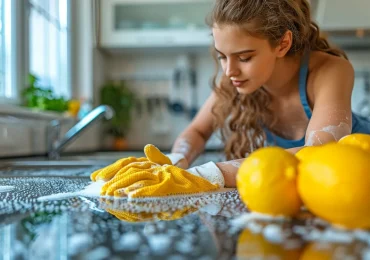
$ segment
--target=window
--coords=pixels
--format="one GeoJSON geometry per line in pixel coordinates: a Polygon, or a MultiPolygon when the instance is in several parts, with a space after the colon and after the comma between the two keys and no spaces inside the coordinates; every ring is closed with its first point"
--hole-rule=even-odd
{"type": "Polygon", "coordinates": [[[14,77],[15,77],[15,47],[14,12],[15,8],[14,1],[0,0],[0,98],[4,99],[9,99],[16,98],[16,93],[14,77]]]}
{"type": "Polygon", "coordinates": [[[29,0],[30,7],[29,28],[29,58],[30,64],[29,69],[31,73],[37,76],[40,80],[40,85],[51,88],[55,94],[69,99],[71,95],[69,56],[69,14],[68,10],[69,6],[69,0],[29,0]]]}

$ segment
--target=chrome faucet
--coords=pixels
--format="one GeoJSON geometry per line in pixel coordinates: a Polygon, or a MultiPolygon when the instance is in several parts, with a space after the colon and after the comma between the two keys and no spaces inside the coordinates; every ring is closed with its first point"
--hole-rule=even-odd
{"type": "Polygon", "coordinates": [[[49,159],[60,159],[60,154],[64,147],[71,142],[88,126],[103,116],[108,120],[114,116],[114,110],[110,106],[104,105],[100,105],[94,109],[88,114],[84,117],[76,124],[60,139],[60,120],[52,120],[47,127],[47,152],[49,159]]]}

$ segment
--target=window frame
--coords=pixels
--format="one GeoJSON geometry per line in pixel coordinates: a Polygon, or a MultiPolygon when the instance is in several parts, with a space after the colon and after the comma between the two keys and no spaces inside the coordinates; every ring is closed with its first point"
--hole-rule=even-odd
{"type": "Polygon", "coordinates": [[[24,50],[25,44],[23,30],[24,32],[24,15],[24,9],[22,5],[23,0],[15,0],[11,2],[11,25],[12,33],[11,44],[15,46],[13,46],[13,51],[14,53],[11,58],[11,88],[14,93],[12,97],[0,96],[0,104],[20,104],[21,101],[20,96],[20,88],[22,85],[21,79],[24,78],[25,74],[24,66],[26,61],[25,62],[24,50]]]}
{"type": "MultiPolygon", "coordinates": [[[[68,87],[64,91],[68,92],[61,95],[65,98],[70,99],[73,95],[72,83],[71,76],[72,78],[71,59],[71,40],[72,36],[71,29],[71,0],[64,0],[67,5],[66,13],[67,15],[66,20],[67,24],[66,37],[66,49],[67,47],[66,53],[67,57],[65,59],[67,66],[66,70],[65,85],[63,83],[63,87],[66,86],[68,87]]],[[[28,11],[27,20],[28,18],[27,27],[28,31],[30,27],[29,27],[31,16],[32,5],[35,5],[35,4],[28,4],[28,8],[27,13],[28,11]]],[[[49,22],[52,23],[56,21],[54,17],[48,14],[44,19],[49,22]]],[[[29,36],[27,43],[28,52],[30,49],[31,39],[29,36]]],[[[31,63],[31,53],[28,53],[28,65],[31,66],[30,61],[31,63]]],[[[55,87],[59,88],[59,86],[52,85],[55,91],[55,87]]],[[[59,73],[59,76],[61,76],[65,73],[59,73]]],[[[43,6],[36,4],[39,7],[43,8],[43,6]]],[[[31,72],[29,68],[27,73],[31,72]]],[[[28,1],[32,2],[32,0],[25,0],[28,1]]],[[[36,76],[40,76],[37,73],[36,76]]],[[[58,91],[55,92],[58,94],[58,91]]],[[[47,12],[49,11],[43,10],[47,12]]]]}
{"type": "MultiPolygon", "coordinates": [[[[12,28],[15,31],[12,35],[14,44],[14,53],[13,72],[12,79],[14,80],[12,86],[15,92],[14,96],[10,98],[0,96],[0,114],[2,109],[8,105],[11,107],[15,105],[21,105],[22,100],[21,93],[27,86],[27,76],[30,72],[29,65],[30,60],[29,45],[30,44],[29,31],[30,5],[28,0],[12,0],[13,5],[12,28]]],[[[68,4],[67,13],[67,19],[69,27],[68,29],[67,46],[67,64],[68,76],[67,81],[69,85],[72,86],[72,59],[71,55],[72,49],[72,35],[70,26],[72,21],[71,15],[72,7],[72,0],[67,0],[68,4]]],[[[72,96],[73,90],[71,86],[70,95],[72,96]]]]}

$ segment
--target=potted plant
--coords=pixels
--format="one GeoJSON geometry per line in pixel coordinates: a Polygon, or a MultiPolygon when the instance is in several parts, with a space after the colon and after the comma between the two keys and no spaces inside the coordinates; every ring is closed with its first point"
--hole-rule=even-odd
{"type": "Polygon", "coordinates": [[[126,138],[128,132],[131,124],[131,112],[134,105],[134,95],[132,91],[127,88],[124,81],[109,81],[102,87],[101,92],[101,102],[102,104],[111,106],[115,112],[114,116],[108,123],[107,133],[114,137],[114,142],[113,147],[117,150],[121,150],[125,149],[127,145],[126,138]]]}
{"type": "Polygon", "coordinates": [[[39,83],[39,79],[33,74],[28,74],[28,86],[23,90],[22,95],[25,106],[31,108],[36,109],[53,111],[58,112],[64,112],[68,110],[68,101],[61,97],[57,97],[50,88],[41,87],[39,83]]]}

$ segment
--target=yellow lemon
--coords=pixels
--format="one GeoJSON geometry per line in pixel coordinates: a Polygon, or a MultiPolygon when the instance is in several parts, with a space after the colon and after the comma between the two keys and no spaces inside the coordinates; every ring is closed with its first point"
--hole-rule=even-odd
{"type": "MultiPolygon", "coordinates": [[[[356,251],[356,247],[350,244],[331,243],[325,242],[327,243],[319,242],[312,242],[308,244],[307,244],[303,251],[303,252],[299,260],[325,260],[338,259],[338,252],[341,252],[348,256],[349,255],[355,256],[358,249],[356,251]]],[[[358,258],[354,257],[352,258],[356,259],[358,258]]]]}
{"type": "Polygon", "coordinates": [[[309,156],[315,152],[313,151],[315,151],[321,146],[305,146],[305,147],[298,151],[295,155],[300,161],[307,159],[308,159],[309,156]]]}
{"type": "Polygon", "coordinates": [[[304,160],[299,164],[298,187],[299,194],[307,208],[312,212],[322,218],[336,224],[351,228],[370,228],[370,158],[369,154],[363,150],[353,146],[335,143],[331,143],[323,146],[310,156],[309,160],[304,160]]]}
{"type": "Polygon", "coordinates": [[[275,259],[294,260],[299,259],[301,254],[302,250],[301,248],[285,248],[283,244],[272,243],[265,239],[263,235],[259,233],[253,233],[247,229],[246,229],[239,235],[237,243],[236,252],[237,259],[275,259]]]}
{"type": "Polygon", "coordinates": [[[237,173],[237,188],[241,198],[251,211],[255,211],[260,213],[274,215],[293,216],[300,211],[301,203],[297,190],[296,185],[297,166],[299,161],[296,157],[283,149],[279,147],[266,147],[253,152],[242,164],[237,173]]]}
{"type": "Polygon", "coordinates": [[[370,152],[370,135],[368,134],[354,133],[356,134],[352,134],[345,136],[338,141],[339,144],[346,144],[355,146],[360,148],[368,152],[370,152]]]}

